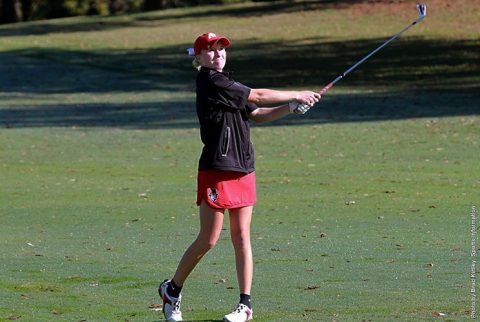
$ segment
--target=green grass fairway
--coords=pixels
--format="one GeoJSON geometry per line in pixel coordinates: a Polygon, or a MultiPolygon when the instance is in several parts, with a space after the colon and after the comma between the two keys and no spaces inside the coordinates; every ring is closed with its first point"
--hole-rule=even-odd
{"type": "MultiPolygon", "coordinates": [[[[211,29],[232,38],[227,68],[235,70],[237,79],[253,87],[319,89],[418,16],[413,1],[384,1],[268,2],[169,10],[144,14],[109,17],[74,18],[0,26],[0,321],[162,321],[162,314],[148,307],[160,302],[156,291],[160,280],[171,277],[182,254],[197,234],[198,216],[195,201],[197,162],[201,147],[195,111],[194,72],[185,50],[197,35],[211,29]]],[[[343,79],[306,116],[292,116],[271,124],[252,126],[256,157],[258,203],[255,208],[252,234],[255,265],[253,300],[256,321],[469,321],[471,313],[471,209],[479,206],[480,68],[480,0],[433,0],[428,3],[428,18],[343,79]]],[[[226,219],[225,230],[216,248],[204,258],[184,287],[183,316],[187,321],[218,321],[237,304],[238,296],[233,253],[226,219]]]]}

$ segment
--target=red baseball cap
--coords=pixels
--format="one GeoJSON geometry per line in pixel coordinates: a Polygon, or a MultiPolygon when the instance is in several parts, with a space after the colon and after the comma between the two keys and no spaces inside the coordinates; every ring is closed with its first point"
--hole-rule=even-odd
{"type": "Polygon", "coordinates": [[[194,44],[194,49],[195,55],[201,54],[200,53],[202,49],[207,49],[211,46],[220,41],[223,43],[224,47],[229,47],[231,43],[229,39],[225,37],[209,32],[211,33],[205,33],[197,37],[194,44]]]}

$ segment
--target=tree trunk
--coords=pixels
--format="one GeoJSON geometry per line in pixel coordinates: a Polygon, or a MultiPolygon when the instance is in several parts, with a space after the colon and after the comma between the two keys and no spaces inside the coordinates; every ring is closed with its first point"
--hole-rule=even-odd
{"type": "Polygon", "coordinates": [[[125,11],[126,7],[125,2],[122,0],[109,0],[109,12],[110,14],[114,14],[125,11]]]}
{"type": "Polygon", "coordinates": [[[97,15],[99,15],[99,11],[97,7],[96,1],[92,0],[90,1],[89,1],[87,13],[88,16],[97,15]]]}
{"type": "Polygon", "coordinates": [[[0,23],[14,23],[19,21],[18,12],[17,14],[16,7],[15,8],[16,1],[14,0],[2,0],[1,2],[0,23]]]}
{"type": "Polygon", "coordinates": [[[23,21],[27,21],[30,20],[31,16],[32,4],[32,0],[21,0],[21,4],[22,18],[23,21]]]}
{"type": "Polygon", "coordinates": [[[65,8],[64,4],[64,0],[50,0],[49,3],[49,11],[47,15],[48,20],[49,19],[54,18],[60,18],[70,16],[70,15],[69,11],[65,8]]]}
{"type": "Polygon", "coordinates": [[[145,0],[144,3],[144,11],[150,11],[164,9],[167,7],[167,0],[145,0]]]}

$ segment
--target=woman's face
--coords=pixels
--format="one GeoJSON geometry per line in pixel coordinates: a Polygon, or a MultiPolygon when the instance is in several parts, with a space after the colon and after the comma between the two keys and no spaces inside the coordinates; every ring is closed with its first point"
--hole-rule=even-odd
{"type": "Polygon", "coordinates": [[[224,45],[220,42],[218,42],[213,45],[207,49],[203,49],[199,55],[197,55],[197,59],[200,64],[205,67],[216,70],[220,72],[222,71],[226,63],[226,53],[224,45]]]}

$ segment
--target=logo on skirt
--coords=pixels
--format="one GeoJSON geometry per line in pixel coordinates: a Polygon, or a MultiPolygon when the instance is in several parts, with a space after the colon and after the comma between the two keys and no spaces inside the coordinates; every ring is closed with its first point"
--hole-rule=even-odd
{"type": "Polygon", "coordinates": [[[213,202],[217,202],[216,201],[218,198],[218,194],[216,189],[214,188],[208,188],[207,191],[209,199],[213,202]]]}

